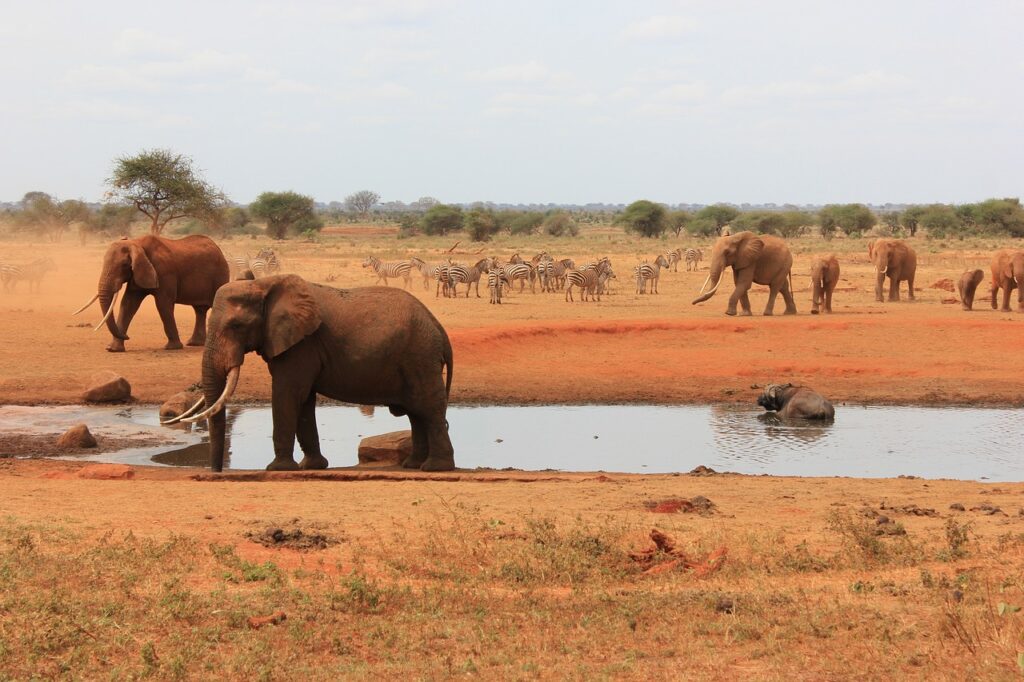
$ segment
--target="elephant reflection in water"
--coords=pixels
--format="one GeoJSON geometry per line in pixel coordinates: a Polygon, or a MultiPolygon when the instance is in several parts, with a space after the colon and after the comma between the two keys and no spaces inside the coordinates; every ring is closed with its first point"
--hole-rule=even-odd
{"type": "MultiPolygon", "coordinates": [[[[205,467],[209,461],[209,445],[206,438],[202,442],[163,452],[153,456],[152,460],[156,463],[175,466],[205,467]]],[[[225,432],[228,445],[225,449],[225,464],[230,467],[231,457],[231,435],[236,421],[242,412],[242,408],[228,408],[225,420],[225,432]]],[[[180,421],[172,424],[163,424],[165,428],[181,430],[190,433],[194,431],[199,432],[207,432],[207,426],[205,422],[192,423],[180,421]]]]}

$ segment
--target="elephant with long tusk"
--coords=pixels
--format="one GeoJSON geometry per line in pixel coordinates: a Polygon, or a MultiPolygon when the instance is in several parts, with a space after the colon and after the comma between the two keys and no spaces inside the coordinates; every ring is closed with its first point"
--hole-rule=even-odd
{"type": "Polygon", "coordinates": [[[223,254],[214,242],[207,237],[198,235],[175,239],[147,235],[136,239],[124,239],[111,243],[105,255],[96,295],[74,314],[82,313],[98,300],[104,315],[96,330],[106,325],[113,338],[106,350],[123,353],[129,325],[146,296],[153,296],[167,337],[166,350],[183,348],[174,319],[174,305],[179,304],[193,306],[197,321],[188,345],[200,346],[205,343],[207,313],[217,289],[228,281],[229,269],[223,254]],[[119,293],[121,295],[119,312],[115,321],[114,310],[119,293]]]}
{"type": "Polygon", "coordinates": [[[732,267],[735,289],[729,300],[726,315],[737,315],[737,304],[741,305],[743,315],[752,315],[748,292],[753,283],[769,285],[769,296],[764,315],[772,315],[776,296],[781,293],[786,305],[785,314],[796,314],[796,308],[792,293],[791,274],[793,259],[788,247],[782,239],[767,235],[757,235],[752,232],[746,231],[731,235],[723,236],[716,241],[712,251],[710,272],[700,290],[700,295],[691,303],[696,304],[709,300],[718,290],[726,267],[732,267]],[[712,289],[705,291],[709,282],[713,282],[712,289]]]}
{"type": "Polygon", "coordinates": [[[1002,288],[1002,303],[999,309],[1003,312],[1010,312],[1010,300],[1012,290],[1016,288],[1018,292],[1018,310],[1024,312],[1024,250],[1006,249],[995,252],[990,265],[991,275],[991,308],[996,309],[999,292],[1002,288]]]}
{"type": "Polygon", "coordinates": [[[245,355],[256,351],[268,365],[272,381],[273,446],[275,456],[267,470],[322,469],[329,464],[320,449],[315,412],[317,395],[361,405],[387,405],[394,416],[408,415],[412,432],[412,453],[401,466],[431,471],[454,469],[454,450],[447,431],[446,413],[452,378],[452,348],[444,328],[422,303],[406,291],[381,286],[344,290],[309,283],[295,275],[277,275],[250,281],[236,281],[225,285],[215,295],[202,364],[202,383],[206,409],[181,419],[184,423],[208,419],[211,469],[221,471],[224,465],[226,408],[237,386],[245,355]],[[293,454],[296,437],[305,456],[296,464],[293,454]]]}

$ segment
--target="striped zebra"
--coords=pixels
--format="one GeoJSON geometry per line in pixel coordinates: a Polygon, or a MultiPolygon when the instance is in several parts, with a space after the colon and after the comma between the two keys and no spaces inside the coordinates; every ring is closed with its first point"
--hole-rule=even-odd
{"type": "Polygon", "coordinates": [[[0,279],[3,283],[4,292],[16,292],[17,283],[21,281],[28,281],[29,293],[38,293],[41,289],[41,282],[47,272],[56,271],[56,265],[52,258],[44,257],[22,266],[10,264],[0,264],[0,279]]]}
{"type": "Polygon", "coordinates": [[[501,273],[509,283],[510,290],[517,279],[520,283],[519,293],[524,291],[526,282],[529,281],[531,286],[531,292],[535,294],[536,271],[531,265],[524,263],[510,263],[506,264],[501,264],[497,266],[501,273]]]}
{"type": "Polygon", "coordinates": [[[603,258],[598,261],[590,263],[567,273],[566,278],[566,301],[573,302],[572,287],[576,286],[580,291],[581,302],[586,302],[588,295],[600,302],[599,282],[607,281],[607,274],[611,269],[610,259],[603,258]]]}
{"type": "Polygon", "coordinates": [[[275,251],[272,249],[265,248],[260,250],[254,258],[250,258],[248,264],[248,268],[253,274],[255,278],[272,275],[278,273],[281,268],[280,260],[275,251]]]}
{"type": "Polygon", "coordinates": [[[418,271],[423,278],[423,286],[425,290],[428,290],[430,281],[435,278],[435,269],[441,266],[431,266],[421,259],[417,257],[410,257],[409,260],[415,270],[418,271]]]}
{"type": "Polygon", "coordinates": [[[432,268],[432,275],[436,282],[435,299],[442,292],[446,298],[450,296],[450,284],[449,271],[453,263],[449,258],[448,262],[439,264],[432,268]]]}
{"type": "Polygon", "coordinates": [[[383,280],[384,286],[388,286],[388,279],[402,277],[404,288],[408,289],[411,283],[411,272],[413,265],[410,260],[406,260],[394,262],[384,262],[374,256],[369,256],[363,261],[362,266],[364,268],[371,267],[377,276],[376,285],[383,280]]]}
{"type": "Polygon", "coordinates": [[[480,297],[479,290],[479,286],[481,275],[489,270],[494,263],[492,258],[487,257],[482,259],[472,266],[468,266],[455,264],[451,264],[448,269],[448,279],[450,283],[450,287],[451,295],[457,298],[457,286],[462,283],[467,284],[466,295],[467,299],[471,290],[475,284],[476,290],[476,297],[480,297]]]}
{"type": "Polygon", "coordinates": [[[693,266],[693,271],[698,270],[698,264],[702,261],[703,254],[701,250],[696,248],[689,248],[684,251],[684,256],[686,271],[691,271],[691,263],[693,266]]]}
{"type": "Polygon", "coordinates": [[[660,269],[668,267],[668,262],[664,255],[659,255],[655,260],[653,264],[645,261],[634,268],[634,273],[636,277],[637,287],[637,293],[641,295],[647,293],[647,282],[651,283],[651,293],[658,294],[658,282],[660,278],[660,269]]]}
{"type": "Polygon", "coordinates": [[[677,248],[663,254],[669,265],[666,267],[671,267],[673,272],[678,272],[678,263],[683,260],[683,253],[681,248],[677,248]]]}
{"type": "Polygon", "coordinates": [[[506,282],[500,270],[493,267],[487,271],[488,288],[490,295],[490,304],[501,304],[502,300],[502,290],[503,286],[506,282]]]}

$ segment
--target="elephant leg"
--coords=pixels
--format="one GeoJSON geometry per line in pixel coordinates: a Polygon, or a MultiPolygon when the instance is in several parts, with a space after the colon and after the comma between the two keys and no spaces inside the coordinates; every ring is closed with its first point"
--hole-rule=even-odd
{"type": "Polygon", "coordinates": [[[912,301],[915,300],[914,285],[914,276],[912,275],[907,278],[908,290],[908,299],[912,301]]]}
{"type": "Polygon", "coordinates": [[[999,286],[997,282],[993,282],[991,286],[991,307],[994,311],[998,307],[997,300],[999,286]]]}
{"type": "Polygon", "coordinates": [[[156,304],[163,326],[165,334],[168,340],[164,347],[165,350],[175,350],[183,348],[177,329],[174,317],[174,295],[160,295],[158,294],[156,298],[156,304]]]}
{"type": "MultiPolygon", "coordinates": [[[[145,296],[134,292],[130,293],[126,291],[121,300],[120,309],[118,312],[116,325],[123,335],[127,336],[127,329],[138,310],[145,296]]],[[[125,348],[123,339],[113,338],[106,348],[110,352],[124,352],[125,348]]]]}
{"type": "Polygon", "coordinates": [[[1010,312],[1010,304],[1011,288],[1008,282],[1003,288],[1002,295],[1002,304],[1000,308],[1001,312],[1010,312]]]}
{"type": "Polygon", "coordinates": [[[429,454],[429,442],[426,422],[418,417],[410,414],[409,417],[412,433],[412,442],[413,440],[412,453],[400,463],[403,468],[418,469],[422,466],[427,459],[429,454]]]}
{"type": "Polygon", "coordinates": [[[763,315],[768,316],[773,316],[774,303],[779,292],[779,288],[774,285],[770,285],[769,290],[769,294],[765,309],[764,310],[763,315]]]}
{"type": "Polygon", "coordinates": [[[285,379],[272,380],[272,407],[274,459],[266,468],[268,471],[295,470],[299,468],[293,457],[300,407],[304,401],[289,388],[284,388],[285,379]]]}
{"type": "Polygon", "coordinates": [[[210,306],[193,306],[196,315],[195,326],[191,336],[187,343],[188,346],[204,346],[206,341],[206,317],[210,306]]]}
{"type": "Polygon", "coordinates": [[[789,285],[788,276],[783,282],[780,288],[781,293],[786,306],[785,315],[792,315],[797,313],[795,302],[792,292],[789,285]]]}
{"type": "Polygon", "coordinates": [[[832,301],[833,289],[826,289],[825,300],[825,312],[831,314],[832,312],[832,301]]]}
{"type": "Polygon", "coordinates": [[[297,438],[304,456],[299,465],[299,469],[326,469],[329,461],[321,454],[318,432],[315,415],[316,395],[315,391],[311,391],[306,401],[302,404],[297,423],[297,438]]]}

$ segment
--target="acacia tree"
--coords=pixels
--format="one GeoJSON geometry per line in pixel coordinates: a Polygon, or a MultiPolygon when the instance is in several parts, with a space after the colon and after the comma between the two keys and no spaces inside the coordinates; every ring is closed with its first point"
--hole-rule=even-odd
{"type": "Polygon", "coordinates": [[[668,227],[667,212],[664,206],[647,200],[638,200],[627,206],[618,221],[623,225],[627,232],[635,232],[645,237],[660,237],[668,227]]]}
{"type": "Polygon", "coordinates": [[[683,210],[678,210],[676,211],[671,211],[668,215],[668,220],[669,228],[677,238],[692,219],[691,214],[683,210]]]}
{"type": "Polygon", "coordinates": [[[709,220],[714,222],[716,234],[721,235],[722,228],[736,218],[740,214],[739,210],[732,206],[725,204],[715,204],[702,209],[694,216],[699,220],[709,220]]]}
{"type": "Polygon", "coordinates": [[[461,228],[463,224],[463,213],[460,207],[442,204],[438,204],[427,210],[421,220],[422,230],[426,235],[443,235],[461,228]]]}
{"type": "Polygon", "coordinates": [[[267,232],[276,239],[284,239],[289,231],[298,233],[317,232],[323,227],[323,222],[315,215],[313,198],[290,191],[284,192],[263,192],[249,207],[250,214],[256,217],[267,221],[267,232]]]}
{"type": "Polygon", "coordinates": [[[877,220],[874,214],[865,206],[861,204],[830,204],[822,208],[819,212],[823,237],[827,233],[832,234],[837,227],[849,236],[858,236],[875,225],[877,220]]]}
{"type": "Polygon", "coordinates": [[[350,211],[365,219],[374,205],[379,201],[380,197],[378,193],[368,190],[361,190],[350,195],[345,198],[345,204],[350,211]]]}
{"type": "Polygon", "coordinates": [[[22,207],[20,219],[26,225],[37,229],[53,242],[61,241],[64,233],[73,223],[87,223],[92,219],[92,214],[88,206],[80,200],[72,200],[58,201],[46,193],[35,191],[26,193],[21,202],[22,207]]]}
{"type": "Polygon", "coordinates": [[[204,180],[195,168],[191,158],[165,149],[146,150],[134,156],[119,157],[115,160],[113,175],[106,182],[112,187],[108,195],[118,203],[125,203],[133,205],[151,220],[150,230],[152,234],[161,234],[168,223],[174,220],[186,217],[199,218],[210,215],[226,203],[226,198],[222,192],[204,180]]]}

